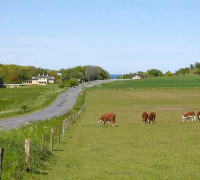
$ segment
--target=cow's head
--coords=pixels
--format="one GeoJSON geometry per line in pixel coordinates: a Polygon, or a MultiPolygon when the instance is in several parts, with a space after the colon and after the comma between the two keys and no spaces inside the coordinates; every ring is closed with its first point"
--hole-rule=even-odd
{"type": "Polygon", "coordinates": [[[102,119],[100,117],[98,120],[98,123],[101,123],[102,121],[102,119]]]}

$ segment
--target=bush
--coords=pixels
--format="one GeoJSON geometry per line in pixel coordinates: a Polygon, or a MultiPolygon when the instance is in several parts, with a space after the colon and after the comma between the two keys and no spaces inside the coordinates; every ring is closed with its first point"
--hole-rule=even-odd
{"type": "Polygon", "coordinates": [[[28,110],[29,108],[29,106],[27,105],[22,105],[21,107],[21,111],[24,112],[28,110]]]}
{"type": "Polygon", "coordinates": [[[59,88],[70,87],[76,86],[80,83],[76,80],[74,79],[68,79],[70,80],[66,80],[59,84],[59,88]]]}

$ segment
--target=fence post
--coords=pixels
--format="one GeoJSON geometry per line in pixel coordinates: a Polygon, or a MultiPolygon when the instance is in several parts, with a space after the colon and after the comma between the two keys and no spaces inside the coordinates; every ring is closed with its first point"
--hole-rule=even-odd
{"type": "Polygon", "coordinates": [[[25,168],[24,166],[26,172],[27,170],[28,172],[28,164],[30,153],[30,139],[26,138],[28,139],[25,139],[25,168]]]}
{"type": "Polygon", "coordinates": [[[2,168],[3,158],[4,148],[0,148],[0,180],[3,178],[1,178],[2,176],[2,168]]]}
{"type": "Polygon", "coordinates": [[[57,143],[60,143],[60,123],[57,127],[57,143]]]}
{"type": "Polygon", "coordinates": [[[74,117],[72,113],[70,120],[71,118],[71,123],[73,126],[73,121],[74,123],[73,118],[74,117]]]}
{"type": "Polygon", "coordinates": [[[43,153],[44,149],[44,134],[42,134],[41,145],[41,153],[43,153]]]}
{"type": "Polygon", "coordinates": [[[63,136],[64,138],[65,128],[66,128],[65,125],[66,127],[65,121],[67,120],[63,120],[63,126],[62,130],[63,136]]]}
{"type": "Polygon", "coordinates": [[[75,124],[76,119],[75,118],[75,114],[73,114],[73,123],[75,124]]]}
{"type": "Polygon", "coordinates": [[[69,129],[69,118],[66,122],[67,128],[68,131],[69,129]]]}
{"type": "Polygon", "coordinates": [[[50,150],[53,151],[53,134],[54,130],[55,129],[51,128],[50,133],[50,150]]]}

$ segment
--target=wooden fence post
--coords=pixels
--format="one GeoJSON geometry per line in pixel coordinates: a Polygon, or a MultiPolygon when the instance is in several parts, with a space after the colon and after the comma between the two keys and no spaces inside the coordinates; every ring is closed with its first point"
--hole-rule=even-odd
{"type": "Polygon", "coordinates": [[[71,123],[73,126],[73,116],[72,114],[70,120],[71,118],[71,123]]]}
{"type": "Polygon", "coordinates": [[[66,124],[65,121],[67,120],[63,120],[63,126],[62,130],[63,136],[64,138],[65,130],[66,126],[65,128],[66,124]]]}
{"type": "Polygon", "coordinates": [[[42,134],[41,145],[41,153],[43,153],[44,149],[44,134],[42,134]]]}
{"type": "Polygon", "coordinates": [[[69,129],[69,118],[66,122],[67,128],[68,131],[69,129]]]}
{"type": "Polygon", "coordinates": [[[60,143],[60,123],[57,127],[57,143],[60,143]]]}
{"type": "Polygon", "coordinates": [[[30,153],[30,139],[26,138],[28,139],[25,139],[25,167],[24,165],[25,171],[28,171],[28,164],[30,153]]]}
{"type": "Polygon", "coordinates": [[[73,114],[73,122],[75,125],[75,114],[73,114]]]}
{"type": "Polygon", "coordinates": [[[0,148],[0,180],[2,179],[2,168],[3,158],[4,148],[0,148]]]}
{"type": "Polygon", "coordinates": [[[54,130],[55,129],[51,128],[50,133],[50,150],[53,151],[53,134],[54,130]]]}

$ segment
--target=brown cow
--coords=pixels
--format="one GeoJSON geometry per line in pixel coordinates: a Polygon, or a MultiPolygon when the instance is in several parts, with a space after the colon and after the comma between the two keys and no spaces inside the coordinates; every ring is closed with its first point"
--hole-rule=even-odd
{"type": "Polygon", "coordinates": [[[151,112],[148,117],[148,122],[150,123],[152,123],[150,122],[155,123],[156,114],[153,112],[151,112]]]}
{"type": "Polygon", "coordinates": [[[142,121],[143,123],[147,123],[148,121],[148,116],[147,112],[143,112],[142,115],[142,121]]]}
{"type": "Polygon", "coordinates": [[[200,111],[197,112],[197,117],[200,122],[200,111]]]}
{"type": "Polygon", "coordinates": [[[188,112],[183,115],[182,116],[182,122],[183,120],[183,123],[186,118],[189,122],[190,119],[192,119],[192,121],[196,121],[195,113],[193,112],[188,112]]]}
{"type": "Polygon", "coordinates": [[[107,121],[113,122],[112,123],[114,127],[115,125],[115,114],[113,113],[105,113],[102,115],[101,116],[98,120],[98,123],[104,122],[104,126],[105,125],[107,121]]]}

